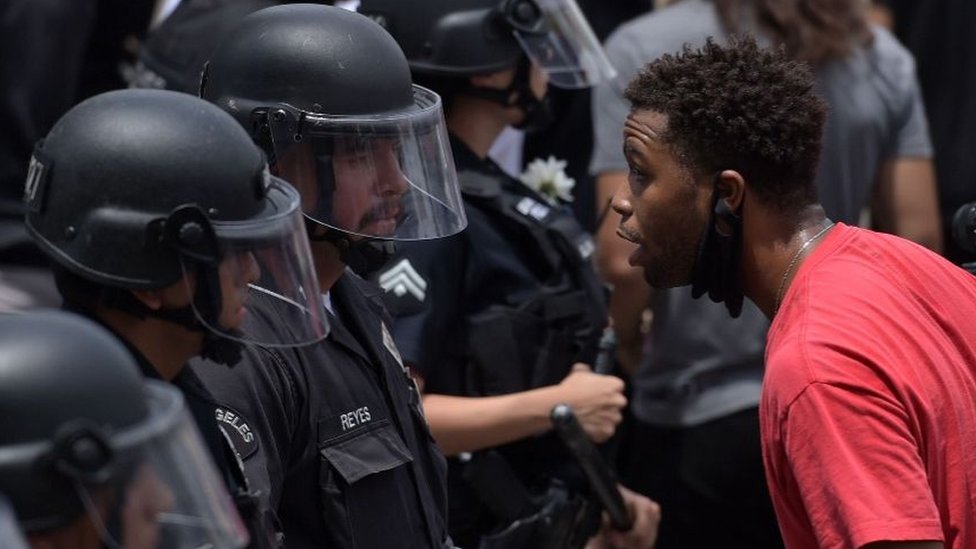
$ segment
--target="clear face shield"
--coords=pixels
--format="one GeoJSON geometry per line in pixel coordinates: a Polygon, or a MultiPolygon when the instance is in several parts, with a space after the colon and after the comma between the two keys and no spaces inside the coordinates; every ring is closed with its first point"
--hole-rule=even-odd
{"type": "MultiPolygon", "coordinates": [[[[187,291],[195,316],[210,330],[221,336],[244,343],[253,343],[273,347],[305,345],[320,340],[328,334],[328,322],[323,308],[298,196],[294,188],[278,178],[270,177],[266,189],[265,211],[246,221],[230,221],[208,220],[206,229],[213,233],[203,240],[215,243],[216,248],[199,255],[184,249],[183,265],[187,291]],[[263,323],[261,329],[248,330],[258,315],[271,321],[263,323]],[[201,268],[201,259],[207,257],[206,268],[201,268]]],[[[173,212],[169,221],[181,222],[173,212]]]]}
{"type": "Polygon", "coordinates": [[[415,109],[375,115],[350,115],[336,116],[302,113],[299,120],[280,111],[272,113],[270,122],[278,175],[293,184],[299,191],[305,216],[318,224],[356,236],[386,240],[409,241],[433,239],[456,234],[467,225],[440,100],[436,93],[414,85],[415,109]]]}
{"type": "Polygon", "coordinates": [[[111,480],[105,483],[75,482],[81,499],[107,545],[132,549],[166,548],[179,549],[214,548],[241,548],[249,542],[247,532],[178,391],[160,382],[146,381],[150,419],[143,424],[112,434],[109,444],[111,458],[111,480]]]}
{"type": "MultiPolygon", "coordinates": [[[[49,467],[59,475],[52,482],[62,483],[65,489],[73,489],[88,521],[87,529],[96,533],[106,547],[132,549],[239,549],[249,542],[248,534],[177,389],[163,382],[148,380],[144,384],[148,413],[146,419],[135,425],[116,430],[84,419],[64,425],[53,441],[36,442],[8,449],[5,456],[29,467],[49,467]]],[[[52,532],[63,526],[52,526],[52,532]]]]}
{"type": "Polygon", "coordinates": [[[546,73],[551,84],[558,87],[573,89],[590,87],[616,77],[616,72],[586,19],[574,0],[512,0],[504,4],[504,17],[513,30],[514,36],[530,59],[546,73]]]}

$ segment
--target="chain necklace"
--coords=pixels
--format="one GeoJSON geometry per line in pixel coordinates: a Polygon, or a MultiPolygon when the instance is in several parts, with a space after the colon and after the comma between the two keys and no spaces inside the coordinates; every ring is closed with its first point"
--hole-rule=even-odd
{"type": "Polygon", "coordinates": [[[779,285],[774,304],[773,317],[778,312],[787,280],[792,272],[803,253],[811,244],[821,237],[834,226],[834,222],[830,222],[827,226],[823,227],[819,232],[805,241],[794,255],[788,265],[779,285]]]}

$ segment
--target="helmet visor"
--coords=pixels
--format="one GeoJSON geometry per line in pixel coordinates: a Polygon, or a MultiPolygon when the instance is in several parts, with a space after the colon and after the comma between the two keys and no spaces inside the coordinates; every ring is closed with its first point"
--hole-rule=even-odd
{"type": "MultiPolygon", "coordinates": [[[[615,77],[616,72],[586,19],[574,0],[533,0],[541,12],[542,24],[530,28],[512,21],[514,35],[524,51],[547,75],[551,84],[558,87],[574,89],[590,87],[615,77]]],[[[510,9],[522,11],[528,9],[515,1],[510,9]]]]}
{"type": "Polygon", "coordinates": [[[13,512],[9,504],[5,498],[0,497],[0,547],[12,549],[27,549],[27,545],[13,512]]]}
{"type": "Polygon", "coordinates": [[[268,190],[266,211],[248,221],[212,222],[220,257],[216,268],[199,268],[198,263],[183,260],[184,277],[195,315],[207,328],[219,335],[245,343],[252,343],[274,347],[305,345],[323,339],[328,333],[328,322],[324,311],[297,193],[292,187],[280,179],[272,178],[268,190]],[[256,317],[270,319],[275,329],[268,329],[264,322],[258,330],[256,317]]]}
{"type": "Polygon", "coordinates": [[[271,120],[277,174],[298,188],[306,217],[317,223],[352,235],[388,240],[426,240],[455,234],[467,226],[439,97],[435,93],[414,85],[414,109],[376,115],[334,116],[304,113],[297,131],[271,120]]]}
{"type": "Polygon", "coordinates": [[[146,381],[150,417],[144,424],[112,434],[110,445],[113,458],[111,465],[112,475],[108,481],[99,483],[77,482],[80,497],[107,545],[132,549],[167,547],[175,549],[204,547],[235,549],[248,544],[248,534],[197,430],[185,408],[179,391],[161,382],[146,381]]]}

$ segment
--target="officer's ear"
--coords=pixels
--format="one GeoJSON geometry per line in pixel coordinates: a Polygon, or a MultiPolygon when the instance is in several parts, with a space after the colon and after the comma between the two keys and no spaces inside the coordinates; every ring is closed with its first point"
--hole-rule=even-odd
{"type": "Polygon", "coordinates": [[[137,289],[130,291],[138,301],[151,310],[158,310],[162,307],[163,301],[162,297],[157,290],[149,290],[137,289]]]}
{"type": "Polygon", "coordinates": [[[195,276],[185,275],[167,287],[152,289],[136,289],[130,290],[134,297],[151,310],[170,309],[179,309],[190,304],[195,286],[195,276]]]}

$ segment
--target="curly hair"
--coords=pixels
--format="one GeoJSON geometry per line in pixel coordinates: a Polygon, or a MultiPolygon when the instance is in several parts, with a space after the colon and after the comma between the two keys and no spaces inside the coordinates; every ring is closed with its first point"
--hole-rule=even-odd
{"type": "Polygon", "coordinates": [[[815,178],[827,105],[814,92],[813,76],[805,63],[790,59],[782,49],[761,49],[751,36],[732,37],[728,46],[720,46],[710,38],[700,50],[687,47],[678,55],[667,54],[648,64],[627,86],[625,94],[634,111],[648,110],[667,115],[667,125],[662,138],[692,175],[699,176],[727,169],[739,171],[762,202],[789,213],[817,201],[815,178]]]}

